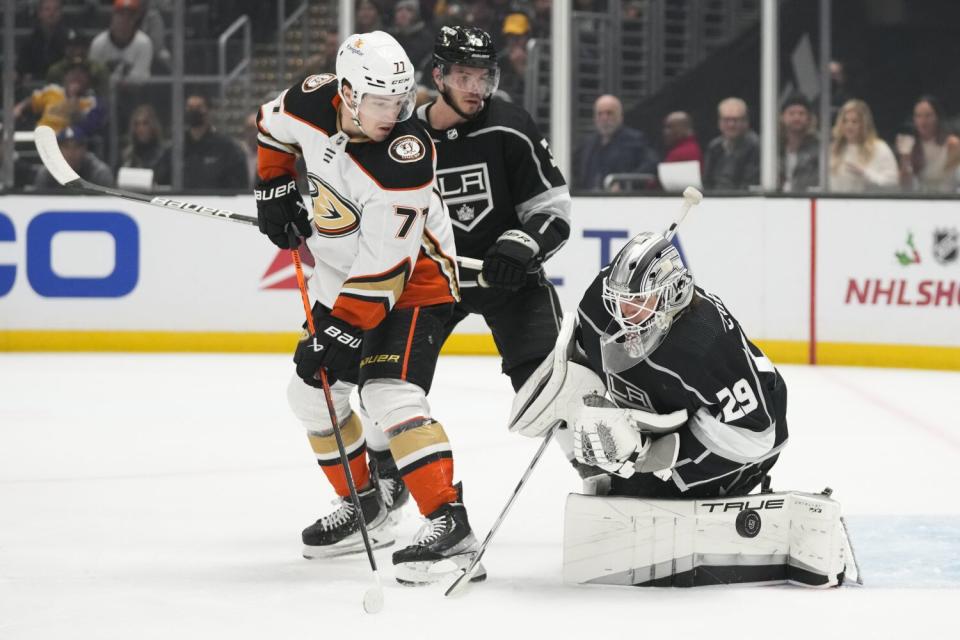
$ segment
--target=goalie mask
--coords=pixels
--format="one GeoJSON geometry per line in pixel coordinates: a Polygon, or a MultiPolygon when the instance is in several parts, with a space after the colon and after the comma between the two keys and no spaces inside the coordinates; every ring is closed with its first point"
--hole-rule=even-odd
{"type": "Polygon", "coordinates": [[[634,366],[651,355],[666,337],[676,316],[688,306],[694,293],[693,278],[683,263],[676,248],[660,234],[645,232],[633,238],[614,259],[603,282],[602,295],[604,305],[612,319],[601,339],[601,350],[604,369],[611,373],[618,373],[634,366]]]}
{"type": "Polygon", "coordinates": [[[393,37],[381,30],[370,33],[352,35],[343,42],[337,53],[336,68],[340,96],[351,112],[354,124],[363,130],[360,120],[361,114],[370,122],[392,124],[406,120],[411,116],[415,108],[416,86],[413,66],[404,50],[393,37]],[[347,101],[344,92],[345,83],[353,91],[353,101],[347,101]]]}

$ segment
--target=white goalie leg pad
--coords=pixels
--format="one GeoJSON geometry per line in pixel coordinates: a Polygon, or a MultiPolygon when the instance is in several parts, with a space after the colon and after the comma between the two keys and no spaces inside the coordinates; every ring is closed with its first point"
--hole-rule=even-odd
{"type": "Polygon", "coordinates": [[[727,584],[793,584],[820,588],[836,586],[846,579],[860,582],[855,559],[840,513],[840,505],[825,495],[796,492],[782,492],[731,498],[695,500],[675,500],[569,495],[565,511],[563,576],[566,583],[685,587],[727,584]]]}
{"type": "Polygon", "coordinates": [[[576,317],[574,313],[565,313],[553,353],[547,357],[518,391],[513,403],[509,423],[509,430],[530,437],[541,437],[558,420],[569,421],[576,415],[584,396],[592,394],[605,395],[606,390],[603,380],[587,367],[570,361],[573,352],[576,317]]]}
{"type": "MultiPolygon", "coordinates": [[[[306,384],[300,377],[294,374],[288,383],[287,392],[288,403],[296,417],[301,421],[308,432],[322,433],[331,431],[329,413],[322,389],[316,388],[306,384]]],[[[355,385],[338,380],[330,387],[338,421],[341,423],[349,417],[352,411],[350,405],[350,394],[355,385]]]]}

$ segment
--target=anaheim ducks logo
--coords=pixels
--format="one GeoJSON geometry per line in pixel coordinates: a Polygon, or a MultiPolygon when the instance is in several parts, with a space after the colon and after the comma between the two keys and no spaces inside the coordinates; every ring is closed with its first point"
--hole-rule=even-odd
{"type": "Polygon", "coordinates": [[[404,135],[393,141],[389,147],[389,155],[396,161],[402,163],[408,163],[417,161],[424,157],[425,153],[425,147],[418,138],[412,135],[404,135]]]}
{"type": "Polygon", "coordinates": [[[360,220],[360,213],[356,206],[315,174],[309,172],[307,175],[310,186],[310,195],[312,199],[314,215],[313,223],[318,232],[322,235],[330,237],[340,237],[348,235],[354,232],[359,228],[360,220]]]}
{"type": "Polygon", "coordinates": [[[303,93],[307,93],[315,91],[325,85],[336,79],[335,74],[326,73],[324,74],[312,75],[308,77],[302,82],[301,89],[303,93]]]}

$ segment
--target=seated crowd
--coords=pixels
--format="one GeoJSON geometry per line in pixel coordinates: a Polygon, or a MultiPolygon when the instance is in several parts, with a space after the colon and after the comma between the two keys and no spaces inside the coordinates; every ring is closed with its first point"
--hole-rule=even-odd
{"type": "MultiPolygon", "coordinates": [[[[151,170],[155,187],[170,187],[172,180],[171,110],[169,92],[161,100],[144,79],[170,75],[169,35],[161,8],[170,9],[166,0],[85,0],[101,6],[110,19],[97,30],[80,30],[64,19],[64,0],[36,0],[31,33],[19,41],[16,62],[17,101],[14,110],[18,130],[47,124],[84,152],[72,156],[89,170],[95,163],[110,168],[115,181],[121,167],[151,170]],[[108,103],[114,99],[116,141],[107,140],[108,103]]],[[[791,94],[780,102],[778,190],[796,194],[825,191],[841,193],[901,192],[956,193],[960,182],[960,139],[950,131],[941,103],[931,94],[916,99],[911,120],[889,144],[878,135],[868,103],[846,95],[836,96],[830,141],[821,141],[816,105],[801,94],[791,94]],[[826,186],[821,184],[821,155],[826,144],[826,186]]],[[[570,183],[581,192],[620,192],[664,189],[660,176],[663,164],[685,163],[695,169],[704,190],[746,191],[760,190],[760,139],[751,122],[751,111],[743,98],[728,97],[717,104],[716,136],[698,136],[691,113],[680,109],[663,114],[658,137],[641,123],[625,122],[625,106],[617,95],[603,94],[594,101],[592,131],[574,137],[570,183]]],[[[501,74],[497,98],[524,103],[530,40],[549,37],[551,0],[356,0],[356,31],[385,29],[405,47],[420,74],[423,101],[434,89],[429,79],[434,35],[443,24],[464,24],[484,28],[498,42],[501,74]]],[[[191,89],[184,103],[183,188],[245,191],[250,185],[256,150],[256,124],[247,117],[242,141],[218,133],[214,125],[217,106],[208,94],[191,89]]],[[[331,71],[339,42],[339,34],[329,31],[312,40],[314,54],[305,60],[303,74],[331,71]]],[[[241,12],[263,17],[263,4],[243,0],[220,2],[225,17],[241,12]]],[[[46,184],[47,176],[30,174],[18,184],[46,184]]],[[[593,2],[577,1],[576,10],[595,10],[593,2]]]]}

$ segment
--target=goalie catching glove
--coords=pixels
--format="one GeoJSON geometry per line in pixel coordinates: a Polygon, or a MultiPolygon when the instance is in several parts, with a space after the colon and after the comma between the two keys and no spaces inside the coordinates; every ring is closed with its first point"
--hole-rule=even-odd
{"type": "Polygon", "coordinates": [[[601,395],[591,394],[583,398],[583,407],[575,422],[573,432],[573,450],[575,459],[582,464],[594,466],[625,478],[632,476],[643,461],[651,445],[651,439],[633,428],[623,411],[607,411],[612,408],[616,410],[616,405],[601,395]],[[590,411],[595,407],[600,411],[590,411]]]}
{"type": "Polygon", "coordinates": [[[264,234],[280,249],[292,249],[299,245],[299,240],[289,232],[295,230],[296,236],[307,238],[312,234],[308,211],[304,204],[294,178],[289,175],[282,175],[267,181],[259,181],[254,191],[257,207],[257,217],[259,230],[264,234]]]}
{"type": "Polygon", "coordinates": [[[320,388],[322,386],[317,375],[321,367],[327,369],[329,385],[352,368],[357,366],[360,355],[362,342],[362,331],[343,320],[330,315],[318,307],[314,312],[314,326],[317,334],[312,335],[308,333],[299,341],[294,357],[297,375],[309,385],[320,388]]]}

